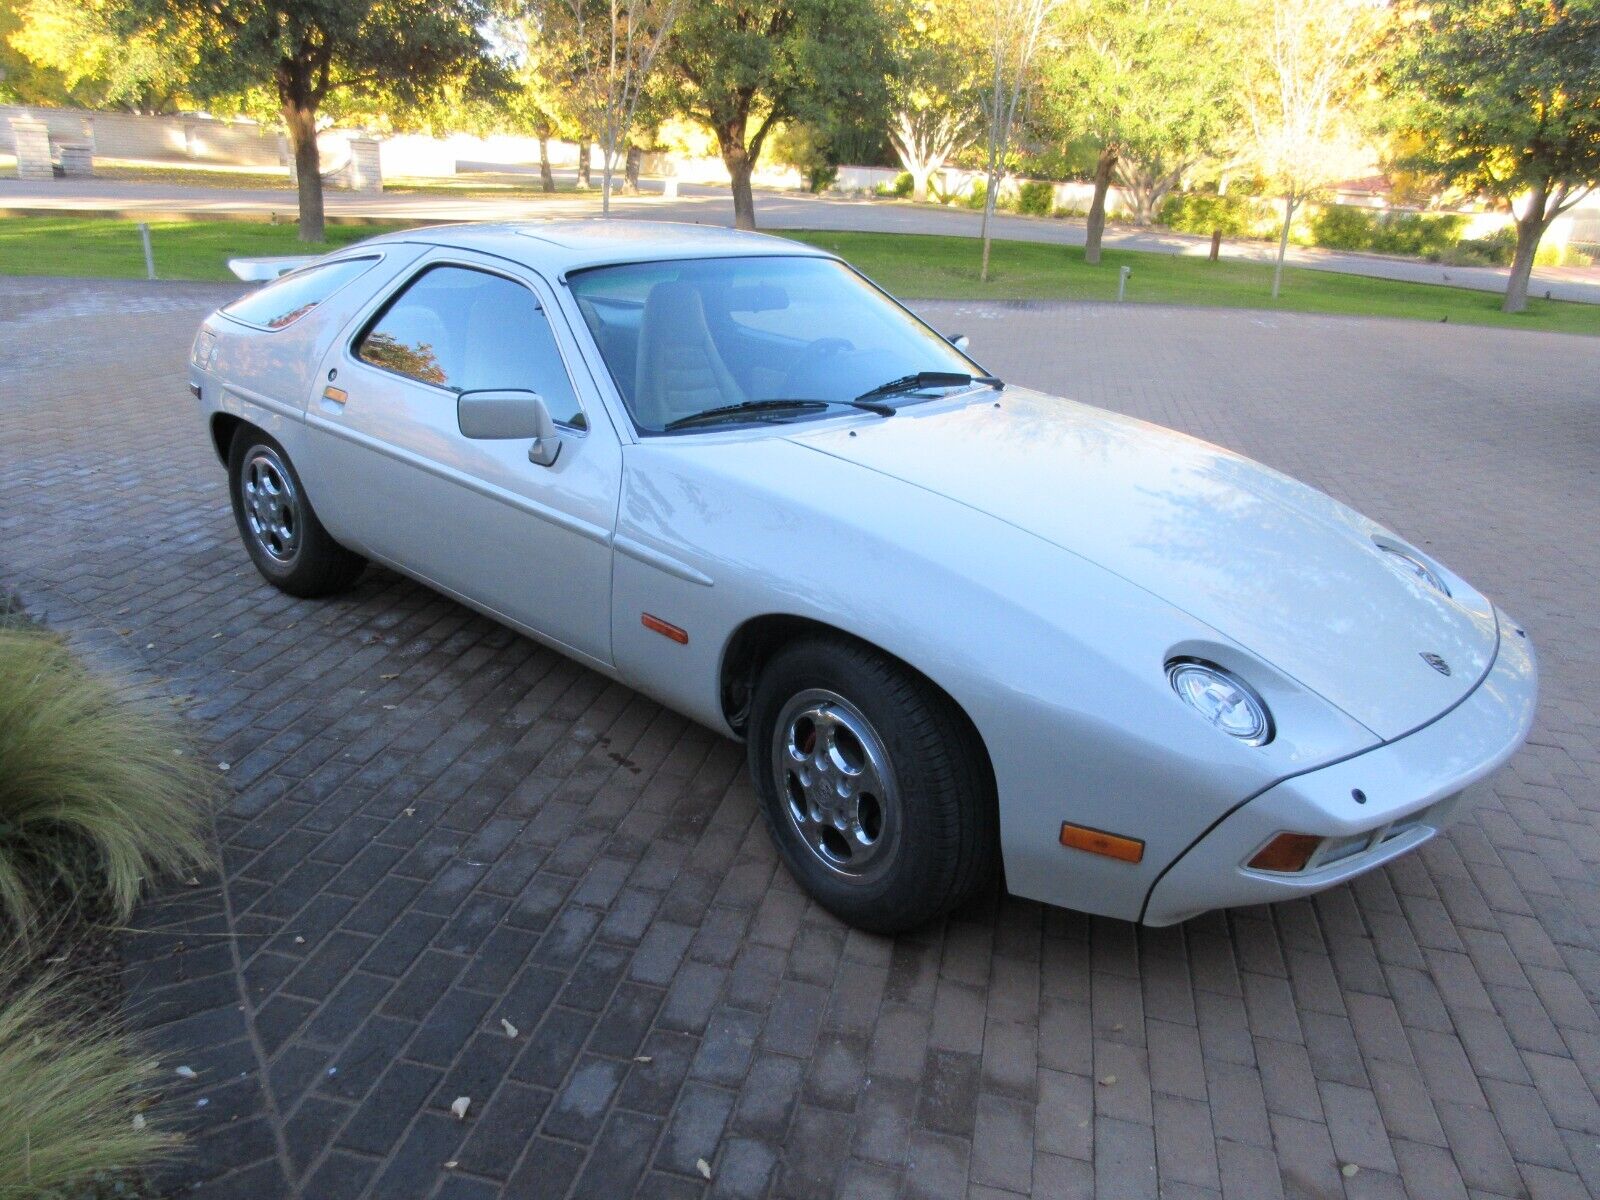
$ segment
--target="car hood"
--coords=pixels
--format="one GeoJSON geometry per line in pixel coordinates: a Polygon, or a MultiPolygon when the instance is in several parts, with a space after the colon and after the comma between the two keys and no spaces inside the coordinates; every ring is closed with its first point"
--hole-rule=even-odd
{"type": "Polygon", "coordinates": [[[1497,644],[1496,620],[1487,600],[1452,574],[1450,599],[1393,568],[1372,541],[1383,529],[1342,504],[1274,470],[1196,439],[1094,407],[1011,387],[997,401],[937,402],[903,407],[892,419],[792,432],[790,441],[955,500],[1092,562],[1161,597],[1296,679],[1387,741],[1431,721],[1470,691],[1492,664],[1497,644]],[[1436,655],[1450,668],[1446,676],[1425,657],[1436,655]]]}

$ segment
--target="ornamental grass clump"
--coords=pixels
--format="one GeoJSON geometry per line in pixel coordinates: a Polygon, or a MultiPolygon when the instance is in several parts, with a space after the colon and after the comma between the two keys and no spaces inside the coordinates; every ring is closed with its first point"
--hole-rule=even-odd
{"type": "Polygon", "coordinates": [[[177,1139],[148,1123],[139,1109],[150,1100],[149,1087],[158,1068],[148,1057],[142,1057],[103,1020],[70,1022],[55,1014],[64,1006],[55,981],[45,978],[22,984],[22,960],[15,948],[0,957],[0,1067],[0,1200],[40,1200],[116,1177],[172,1149],[177,1139]]]}
{"type": "Polygon", "coordinates": [[[155,875],[193,872],[207,860],[204,832],[211,777],[187,749],[168,715],[153,703],[133,697],[113,680],[87,670],[60,640],[38,629],[0,626],[0,925],[24,938],[35,928],[47,893],[78,903],[101,895],[118,920],[128,919],[145,883],[155,875]]]}

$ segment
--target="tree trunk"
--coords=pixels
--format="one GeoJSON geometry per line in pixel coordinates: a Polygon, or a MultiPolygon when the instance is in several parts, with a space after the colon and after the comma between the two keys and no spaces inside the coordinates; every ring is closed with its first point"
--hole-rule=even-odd
{"type": "Polygon", "coordinates": [[[1502,307],[1504,313],[1517,313],[1525,311],[1533,264],[1539,243],[1550,222],[1550,217],[1546,215],[1548,200],[1548,190],[1543,185],[1536,187],[1530,196],[1525,214],[1516,221],[1517,241],[1502,307]]]}
{"type": "Polygon", "coordinates": [[[911,197],[915,201],[924,202],[928,199],[929,185],[931,170],[924,166],[921,170],[913,169],[909,171],[913,182],[911,197]]]}
{"type": "Polygon", "coordinates": [[[578,177],[578,186],[581,190],[590,188],[592,182],[591,173],[591,149],[589,140],[585,137],[579,142],[578,177]]]}
{"type": "Polygon", "coordinates": [[[549,158],[548,147],[549,140],[548,136],[541,135],[539,139],[540,161],[539,159],[542,190],[547,193],[553,193],[556,189],[549,158]]]}
{"type": "Polygon", "coordinates": [[[637,195],[640,190],[640,177],[642,165],[642,150],[639,146],[630,144],[627,149],[626,154],[624,174],[624,191],[631,195],[637,195]]]}
{"type": "Polygon", "coordinates": [[[718,131],[719,142],[725,166],[730,175],[735,217],[735,229],[756,230],[751,180],[754,164],[744,143],[744,122],[739,122],[718,131]]]}
{"type": "Polygon", "coordinates": [[[1093,197],[1087,220],[1085,247],[1085,263],[1096,266],[1101,260],[1101,248],[1106,217],[1106,207],[1107,195],[1117,160],[1117,151],[1113,146],[1101,150],[1096,166],[1093,197]]]}
{"type": "Polygon", "coordinates": [[[1292,220],[1298,201],[1292,196],[1285,195],[1284,199],[1285,205],[1284,217],[1274,269],[1271,296],[1274,300],[1279,298],[1286,254],[1292,220]]]}
{"type": "Polygon", "coordinates": [[[325,215],[319,151],[316,139],[316,110],[307,103],[284,100],[282,112],[293,151],[297,182],[299,220],[298,237],[301,242],[320,243],[325,242],[325,215]]]}

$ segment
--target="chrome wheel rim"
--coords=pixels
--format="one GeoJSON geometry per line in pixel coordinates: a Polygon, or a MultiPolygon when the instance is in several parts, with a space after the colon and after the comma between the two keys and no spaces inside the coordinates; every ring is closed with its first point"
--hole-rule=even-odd
{"type": "Polygon", "coordinates": [[[902,807],[886,745],[862,712],[837,693],[811,688],[792,697],[779,714],[771,749],[772,769],[781,805],[799,839],[831,874],[864,885],[879,878],[891,863],[902,832],[902,807]]]}
{"type": "Polygon", "coordinates": [[[251,450],[241,472],[241,501],[246,524],[257,547],[273,562],[284,565],[292,564],[298,552],[303,521],[299,496],[286,466],[274,451],[259,445],[251,450]]]}

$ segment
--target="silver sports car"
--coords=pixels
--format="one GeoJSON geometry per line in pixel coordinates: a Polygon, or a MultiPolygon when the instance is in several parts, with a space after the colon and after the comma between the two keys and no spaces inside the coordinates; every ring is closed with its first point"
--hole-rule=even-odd
{"type": "Polygon", "coordinates": [[[189,380],[228,476],[241,540],[265,579],[299,597],[337,592],[373,561],[406,573],[745,744],[761,809],[781,857],[818,902],[865,929],[902,930],[951,909],[1000,868],[1011,892],[1100,914],[1164,925],[1211,908],[1302,896],[1366,872],[1430,839],[1526,738],[1535,706],[1536,662],[1523,630],[1466,581],[1395,534],[1283,474],[1185,436],[1001,381],[836,257],[788,240],[672,224],[597,221],[439,227],[387,235],[305,263],[239,262],[241,274],[276,278],[209,317],[194,342],[189,380]]]}

